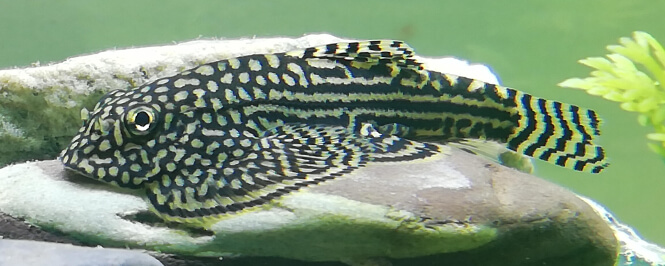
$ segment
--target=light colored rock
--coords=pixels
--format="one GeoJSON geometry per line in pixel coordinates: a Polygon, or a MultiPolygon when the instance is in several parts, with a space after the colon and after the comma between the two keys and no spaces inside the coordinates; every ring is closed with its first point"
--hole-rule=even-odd
{"type": "Polygon", "coordinates": [[[13,165],[0,169],[0,211],[14,217],[23,218],[32,224],[70,234],[81,234],[83,240],[102,244],[108,242],[118,242],[126,243],[132,246],[143,246],[149,242],[153,247],[163,243],[182,246],[182,248],[194,247],[200,243],[209,241],[210,237],[194,238],[181,231],[159,227],[154,227],[126,220],[121,217],[148,210],[146,203],[140,196],[120,192],[114,188],[104,184],[83,179],[73,183],[65,177],[64,169],[59,161],[53,160],[13,165]]]}
{"type": "Polygon", "coordinates": [[[665,266],[665,248],[659,246],[652,243],[648,242],[641,238],[635,230],[629,226],[620,222],[606,209],[598,203],[588,198],[582,196],[578,196],[593,208],[605,221],[610,227],[619,241],[620,245],[620,259],[618,263],[619,266],[632,265],[665,266]]]}
{"type": "MultiPolygon", "coordinates": [[[[314,34],[296,38],[268,38],[225,40],[196,40],[171,45],[113,50],[87,55],[74,57],[59,63],[23,69],[12,69],[0,70],[0,88],[11,84],[29,88],[37,91],[53,87],[69,88],[78,93],[90,93],[94,91],[124,88],[142,84],[165,76],[169,76],[204,63],[251,54],[276,53],[335,42],[349,40],[326,34],[314,34]]],[[[436,69],[442,72],[472,77],[491,83],[497,83],[497,79],[485,65],[469,65],[466,61],[450,58],[427,58],[417,57],[430,69],[436,69]]],[[[74,102],[64,102],[63,104],[74,106],[74,102]]],[[[49,98],[58,101],[57,97],[49,98]]]]}
{"type": "Polygon", "coordinates": [[[108,248],[102,248],[80,247],[67,244],[50,243],[33,241],[17,240],[0,240],[0,265],[27,266],[43,266],[43,265],[56,266],[160,266],[164,265],[154,258],[144,253],[137,251],[108,248]]]}
{"type": "Polygon", "coordinates": [[[527,256],[531,262],[566,258],[573,262],[584,262],[588,265],[613,265],[616,241],[611,230],[589,206],[569,191],[537,178],[496,164],[452,148],[449,154],[433,159],[404,163],[372,164],[343,178],[285,197],[273,208],[249,213],[224,220],[213,226],[215,236],[202,236],[161,225],[143,224],[121,218],[130,213],[147,210],[148,206],[139,195],[111,189],[106,185],[65,178],[58,161],[37,162],[11,166],[0,169],[0,211],[43,227],[48,227],[80,239],[106,245],[121,243],[126,246],[194,256],[274,256],[317,261],[380,257],[405,258],[434,255],[461,254],[477,260],[492,257],[499,251],[513,260],[503,259],[511,264],[483,264],[488,265],[523,265],[527,256]],[[421,174],[414,174],[414,169],[419,170],[421,174]]]}

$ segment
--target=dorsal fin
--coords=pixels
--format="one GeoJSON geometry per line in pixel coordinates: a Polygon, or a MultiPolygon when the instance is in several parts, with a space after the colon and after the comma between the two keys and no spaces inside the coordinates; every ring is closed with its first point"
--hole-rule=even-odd
{"type": "Polygon", "coordinates": [[[287,55],[305,58],[324,58],[334,60],[341,60],[375,63],[393,63],[399,66],[419,70],[423,69],[423,65],[413,57],[414,51],[411,47],[402,41],[390,40],[370,40],[372,41],[346,42],[333,43],[325,45],[311,47],[296,51],[288,52],[287,55]]]}

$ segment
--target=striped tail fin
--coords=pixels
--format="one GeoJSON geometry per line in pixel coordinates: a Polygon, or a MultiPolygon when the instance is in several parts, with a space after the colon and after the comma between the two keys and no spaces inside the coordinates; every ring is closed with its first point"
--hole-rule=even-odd
{"type": "Polygon", "coordinates": [[[508,139],[508,148],[517,152],[575,170],[593,173],[598,173],[609,165],[606,160],[603,148],[593,143],[594,138],[600,135],[599,127],[601,122],[594,111],[567,104],[535,97],[515,90],[515,101],[519,116],[518,125],[508,139]]]}

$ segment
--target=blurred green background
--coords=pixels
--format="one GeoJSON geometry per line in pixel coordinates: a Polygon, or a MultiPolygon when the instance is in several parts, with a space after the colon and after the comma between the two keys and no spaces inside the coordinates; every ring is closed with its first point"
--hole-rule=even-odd
{"type": "Polygon", "coordinates": [[[327,32],[338,36],[361,39],[387,38],[405,40],[415,48],[419,54],[427,56],[452,56],[491,66],[504,84],[539,96],[595,109],[605,120],[601,142],[611,159],[612,166],[600,175],[583,174],[543,163],[537,164],[537,175],[553,181],[600,202],[616,214],[620,220],[633,226],[648,240],[665,246],[665,162],[646,147],[645,135],[649,131],[637,124],[636,115],[622,110],[616,104],[570,89],[558,88],[556,84],[570,77],[586,77],[590,71],[576,62],[581,58],[606,55],[605,46],[637,30],[646,31],[665,44],[665,0],[560,0],[556,1],[530,0],[497,1],[491,0],[445,1],[440,0],[418,1],[291,1],[281,0],[263,1],[255,0],[233,1],[202,0],[198,1],[99,1],[30,1],[0,0],[0,67],[25,66],[38,61],[42,64],[107,49],[162,44],[199,38],[219,37],[226,38],[276,36],[300,36],[306,33],[327,32]]]}

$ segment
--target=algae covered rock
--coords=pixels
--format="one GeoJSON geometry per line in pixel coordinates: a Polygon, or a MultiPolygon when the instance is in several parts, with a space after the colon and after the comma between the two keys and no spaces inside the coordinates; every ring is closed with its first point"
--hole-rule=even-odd
{"type": "Polygon", "coordinates": [[[0,211],[46,229],[67,235],[76,240],[110,247],[123,246],[197,257],[224,257],[225,264],[234,261],[233,257],[278,257],[308,261],[341,261],[356,265],[379,259],[398,265],[408,265],[417,260],[422,266],[448,262],[457,265],[597,265],[615,265],[617,242],[608,225],[583,201],[567,190],[524,173],[498,165],[451,147],[448,152],[432,159],[415,162],[370,165],[343,178],[286,197],[273,207],[236,216],[219,222],[213,226],[213,232],[200,232],[147,220],[148,205],[140,196],[126,191],[116,191],[106,186],[67,175],[56,160],[8,166],[0,171],[0,211]]]}
{"type": "Polygon", "coordinates": [[[3,255],[0,255],[0,265],[15,265],[19,266],[24,265],[113,265],[136,266],[159,266],[163,265],[156,259],[146,254],[136,251],[117,249],[112,249],[94,248],[34,241],[10,240],[0,240],[0,249],[3,255]],[[13,256],[8,256],[5,254],[13,254],[13,256]]]}

